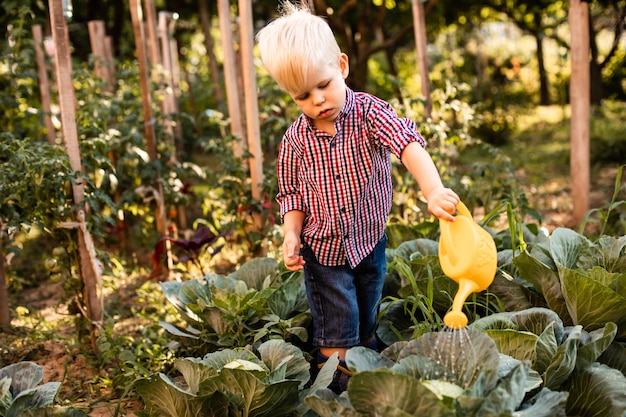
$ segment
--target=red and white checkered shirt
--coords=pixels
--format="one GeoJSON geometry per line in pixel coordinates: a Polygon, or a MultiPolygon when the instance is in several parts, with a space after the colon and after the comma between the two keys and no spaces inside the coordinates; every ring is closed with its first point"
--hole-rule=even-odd
{"type": "Polygon", "coordinates": [[[416,141],[425,146],[424,138],[417,132],[415,123],[409,119],[399,117],[388,103],[370,94],[357,92],[347,88],[346,102],[335,123],[336,135],[332,136],[316,128],[308,117],[303,114],[288,128],[281,142],[277,163],[278,185],[279,190],[276,198],[280,206],[281,217],[290,210],[304,211],[305,215],[301,238],[313,249],[319,263],[329,266],[345,265],[346,261],[354,268],[368,255],[383,236],[391,207],[393,188],[392,182],[390,152],[399,158],[404,148],[409,144],[416,141]]]}

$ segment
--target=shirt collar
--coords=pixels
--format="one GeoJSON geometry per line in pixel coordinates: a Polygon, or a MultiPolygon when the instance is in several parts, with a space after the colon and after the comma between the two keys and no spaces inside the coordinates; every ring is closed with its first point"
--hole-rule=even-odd
{"type": "MultiPolygon", "coordinates": [[[[346,115],[351,113],[355,106],[355,92],[346,85],[346,100],[342,109],[337,116],[337,120],[341,120],[346,117],[346,115]]],[[[311,118],[303,114],[305,121],[306,119],[306,124],[309,130],[315,131],[316,129],[311,118]]]]}

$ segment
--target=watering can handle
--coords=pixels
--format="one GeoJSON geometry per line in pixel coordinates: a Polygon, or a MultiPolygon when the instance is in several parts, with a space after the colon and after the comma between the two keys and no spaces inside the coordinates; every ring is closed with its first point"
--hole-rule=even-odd
{"type": "Polygon", "coordinates": [[[456,207],[457,212],[461,215],[465,217],[467,217],[473,220],[473,217],[471,213],[465,204],[461,201],[459,201],[456,207]]]}
{"type": "MultiPolygon", "coordinates": [[[[444,227],[440,227],[441,239],[447,242],[451,250],[446,251],[446,255],[452,264],[454,265],[458,263],[457,253],[460,252],[454,247],[455,241],[452,237],[449,225],[445,225],[444,227]]],[[[459,201],[456,207],[457,213],[458,214],[473,220],[473,218],[469,210],[462,201],[459,201]]]]}

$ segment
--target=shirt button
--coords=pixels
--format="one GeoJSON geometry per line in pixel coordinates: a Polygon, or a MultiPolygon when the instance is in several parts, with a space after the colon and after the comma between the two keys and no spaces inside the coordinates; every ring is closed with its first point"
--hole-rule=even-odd
{"type": "Polygon", "coordinates": [[[349,234],[346,233],[344,236],[344,240],[345,238],[346,240],[349,238],[349,234]]]}
{"type": "Polygon", "coordinates": [[[340,209],[341,214],[342,213],[346,213],[346,209],[347,208],[343,207],[341,208],[340,209]]]}
{"type": "Polygon", "coordinates": [[[340,173],[339,175],[338,173],[335,177],[335,179],[339,180],[341,177],[340,173]]]}

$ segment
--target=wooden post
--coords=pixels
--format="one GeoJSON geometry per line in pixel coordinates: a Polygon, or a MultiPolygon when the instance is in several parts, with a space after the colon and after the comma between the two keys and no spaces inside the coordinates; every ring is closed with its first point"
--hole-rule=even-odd
{"type": "MultiPolygon", "coordinates": [[[[218,10],[220,31],[222,40],[222,45],[224,56],[224,75],[231,131],[231,135],[237,139],[243,138],[243,129],[242,114],[239,98],[239,89],[237,85],[237,73],[238,73],[234,48],[231,23],[231,14],[229,0],[218,0],[218,10]]],[[[243,141],[239,140],[235,142],[233,151],[236,158],[242,157],[244,153],[243,141]]]]}
{"type": "Polygon", "coordinates": [[[105,22],[101,20],[97,20],[88,22],[88,28],[92,53],[95,58],[95,72],[96,76],[105,82],[107,91],[112,92],[115,85],[112,74],[110,72],[111,65],[109,62],[109,57],[107,56],[106,35],[105,22]]]}
{"type": "Polygon", "coordinates": [[[580,224],[589,207],[590,175],[590,54],[588,3],[580,0],[570,0],[568,21],[571,35],[571,68],[570,91],[571,118],[570,123],[571,137],[570,160],[570,173],[572,186],[573,220],[576,225],[580,224]]]}
{"type": "Polygon", "coordinates": [[[418,66],[421,82],[421,91],[426,100],[425,107],[425,115],[427,118],[431,118],[432,108],[432,100],[430,92],[431,88],[429,78],[429,66],[427,52],[427,42],[425,16],[424,6],[422,0],[412,0],[412,4],[415,40],[417,53],[418,66]]]}
{"type": "MultiPolygon", "coordinates": [[[[146,18],[145,23],[145,31],[144,42],[147,42],[147,55],[148,59],[153,66],[161,65],[162,59],[160,52],[158,39],[157,16],[154,0],[144,0],[144,5],[146,18]]],[[[142,7],[140,2],[138,7],[142,7]]],[[[142,21],[143,17],[139,20],[142,21]]]]}
{"type": "Polygon", "coordinates": [[[211,34],[211,17],[208,5],[208,0],[199,0],[199,12],[202,30],[204,34],[205,42],[205,46],[209,63],[210,74],[213,85],[213,93],[218,107],[223,113],[224,109],[224,96],[222,86],[219,66],[215,55],[213,38],[211,34]]]}
{"type": "Polygon", "coordinates": [[[51,119],[51,105],[50,88],[47,67],[43,45],[42,29],[40,25],[33,25],[32,29],[35,48],[35,54],[38,72],[40,95],[42,103],[43,115],[48,141],[51,145],[56,145],[56,131],[51,119]]]}
{"type": "MultiPolygon", "coordinates": [[[[147,152],[151,161],[156,161],[158,157],[157,153],[155,127],[154,128],[155,120],[153,116],[150,91],[148,65],[146,53],[146,48],[141,17],[141,6],[138,0],[130,0],[130,9],[134,33],[142,96],[142,102],[144,121],[144,133],[146,137],[147,152]]],[[[155,191],[156,207],[155,219],[156,223],[156,229],[161,236],[167,236],[166,218],[166,214],[163,195],[163,190],[160,178],[158,178],[153,186],[155,191]]]]}
{"type": "MultiPolygon", "coordinates": [[[[68,27],[65,19],[62,0],[49,0],[50,17],[55,48],[55,65],[60,107],[63,138],[71,167],[74,172],[82,172],[82,167],[78,142],[75,108],[75,94],[71,77],[72,71],[68,27]]],[[[84,192],[84,185],[80,183],[72,184],[74,204],[78,207],[76,214],[76,221],[73,226],[77,229],[81,276],[84,286],[84,297],[87,309],[86,316],[89,321],[92,347],[97,353],[97,328],[101,325],[103,317],[103,300],[101,292],[101,278],[95,255],[95,249],[87,225],[87,214],[83,206],[84,192]]]]}
{"type": "MultiPolygon", "coordinates": [[[[254,62],[253,16],[251,0],[239,0],[241,56],[242,62],[246,110],[246,121],[248,141],[248,149],[251,155],[249,162],[251,177],[251,183],[252,197],[256,200],[262,202],[261,188],[264,180],[263,171],[263,157],[261,144],[256,77],[256,70],[254,62]]],[[[263,213],[254,213],[254,222],[256,231],[262,232],[264,224],[263,213]]]]}
{"type": "Polygon", "coordinates": [[[116,71],[115,67],[114,58],[113,38],[107,35],[104,42],[103,47],[104,45],[104,51],[105,61],[108,67],[108,74],[110,78],[109,81],[113,91],[115,88],[117,83],[116,78],[116,71]]]}
{"type": "Polygon", "coordinates": [[[171,138],[174,143],[174,148],[178,150],[177,144],[177,139],[181,137],[173,126],[177,123],[174,119],[174,114],[178,112],[178,106],[176,93],[177,87],[174,81],[174,75],[173,54],[178,52],[172,50],[171,31],[171,23],[173,19],[172,13],[166,12],[159,12],[158,17],[158,31],[161,47],[161,54],[163,70],[163,74],[167,87],[163,93],[163,97],[162,108],[163,116],[167,117],[166,129],[171,138]]]}

